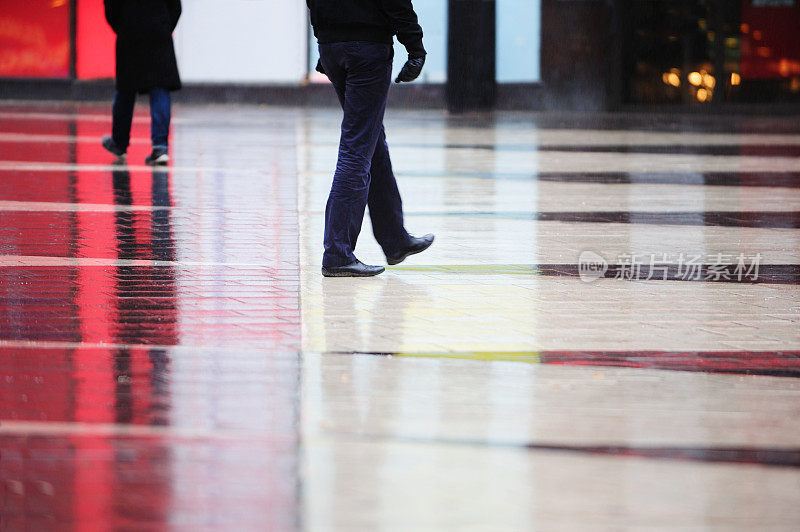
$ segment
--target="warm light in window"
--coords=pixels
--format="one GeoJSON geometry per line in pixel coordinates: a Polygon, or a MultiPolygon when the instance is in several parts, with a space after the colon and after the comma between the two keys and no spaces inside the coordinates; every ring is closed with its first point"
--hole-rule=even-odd
{"type": "Polygon", "coordinates": [[[695,86],[699,86],[702,82],[703,77],[702,76],[699,72],[691,72],[688,76],[688,80],[691,84],[695,86]]]}
{"type": "Polygon", "coordinates": [[[734,86],[740,85],[741,81],[741,77],[739,74],[734,72],[735,73],[731,73],[731,85],[734,86]]]}
{"type": "Polygon", "coordinates": [[[707,101],[710,97],[710,93],[706,89],[700,88],[697,92],[696,96],[698,100],[698,101],[703,102],[707,101]]]}
{"type": "Polygon", "coordinates": [[[795,61],[785,58],[781,58],[779,62],[778,67],[779,72],[782,77],[786,77],[795,76],[800,74],[800,61],[795,61]]]}
{"type": "Polygon", "coordinates": [[[675,87],[680,87],[680,77],[676,73],[672,72],[667,72],[662,75],[662,81],[666,84],[671,85],[675,87]]]}

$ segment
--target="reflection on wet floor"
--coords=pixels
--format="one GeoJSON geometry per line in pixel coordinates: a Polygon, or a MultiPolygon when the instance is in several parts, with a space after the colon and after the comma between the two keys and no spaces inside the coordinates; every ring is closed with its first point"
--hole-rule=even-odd
{"type": "MultiPolygon", "coordinates": [[[[659,527],[796,529],[799,525],[800,261],[798,122],[792,119],[748,117],[498,115],[462,118],[438,113],[390,112],[389,139],[412,233],[436,232],[436,245],[375,279],[323,279],[319,274],[324,203],[336,154],[338,111],[237,107],[178,107],[173,127],[173,166],[157,171],[143,166],[150,128],[145,114],[136,116],[128,165],[113,165],[98,143],[111,124],[105,106],[0,106],[0,481],[3,485],[0,529],[182,529],[562,529],[659,527]],[[586,269],[585,251],[601,259],[600,270],[586,269]]],[[[366,262],[384,262],[366,223],[356,254],[366,262]]]]}

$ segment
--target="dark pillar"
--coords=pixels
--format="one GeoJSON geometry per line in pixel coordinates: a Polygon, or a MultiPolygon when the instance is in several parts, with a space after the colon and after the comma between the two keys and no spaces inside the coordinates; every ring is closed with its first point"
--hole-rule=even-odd
{"type": "Polygon", "coordinates": [[[618,12],[619,0],[542,0],[542,20],[541,67],[547,107],[578,110],[604,110],[612,108],[620,103],[622,90],[621,57],[618,12]]]}
{"type": "Polygon", "coordinates": [[[69,9],[69,75],[72,80],[77,79],[77,0],[70,0],[68,5],[69,9]]]}
{"type": "Polygon", "coordinates": [[[446,93],[448,111],[463,112],[490,109],[494,104],[496,86],[495,63],[495,0],[449,0],[448,29],[448,79],[446,93]]]}

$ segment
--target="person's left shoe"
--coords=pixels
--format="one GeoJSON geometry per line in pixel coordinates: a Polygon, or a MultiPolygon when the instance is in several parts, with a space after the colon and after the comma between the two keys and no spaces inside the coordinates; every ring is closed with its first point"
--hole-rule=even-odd
{"type": "Polygon", "coordinates": [[[431,246],[435,237],[433,234],[428,234],[421,237],[411,237],[410,245],[401,250],[397,254],[390,256],[386,256],[388,265],[395,265],[401,263],[409,256],[420,253],[431,246]]]}
{"type": "Polygon", "coordinates": [[[154,148],[151,154],[145,159],[145,164],[152,166],[159,166],[168,164],[169,160],[168,150],[165,148],[154,148]]]}
{"type": "Polygon", "coordinates": [[[116,144],[111,135],[105,135],[102,139],[101,143],[104,149],[116,156],[118,161],[123,161],[126,156],[125,150],[123,150],[116,144]]]}

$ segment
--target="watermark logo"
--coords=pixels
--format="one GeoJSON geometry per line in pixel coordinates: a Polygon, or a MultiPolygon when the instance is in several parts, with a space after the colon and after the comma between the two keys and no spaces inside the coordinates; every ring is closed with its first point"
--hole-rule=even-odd
{"type": "Polygon", "coordinates": [[[588,250],[582,252],[579,257],[579,272],[581,280],[585,282],[592,282],[604,276],[608,270],[608,262],[600,255],[593,251],[588,250]]]}
{"type": "Polygon", "coordinates": [[[756,282],[759,277],[760,264],[762,258],[760,252],[754,255],[717,253],[708,255],[700,254],[632,254],[626,253],[617,256],[615,261],[610,263],[597,252],[586,250],[579,255],[579,274],[582,281],[589,282],[602,278],[629,280],[658,280],[751,282],[756,282]]]}

